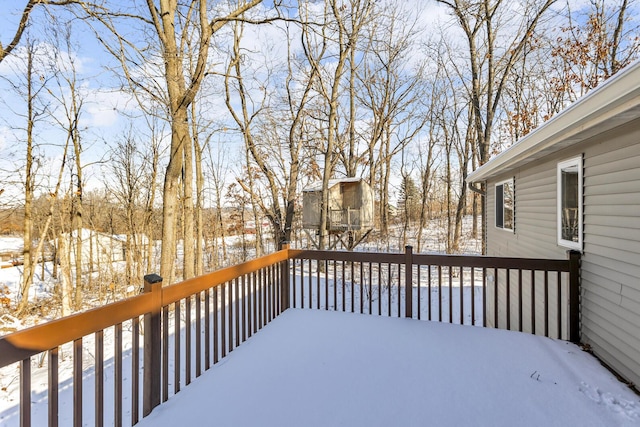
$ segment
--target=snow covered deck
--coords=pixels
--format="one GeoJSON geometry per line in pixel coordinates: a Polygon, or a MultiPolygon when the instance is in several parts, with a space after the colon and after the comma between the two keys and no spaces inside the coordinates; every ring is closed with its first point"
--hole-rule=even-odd
{"type": "Polygon", "coordinates": [[[140,421],[139,426],[170,427],[181,425],[258,426],[410,426],[419,425],[452,426],[490,425],[495,426],[599,426],[640,425],[640,399],[593,358],[574,344],[518,332],[358,314],[304,309],[288,309],[222,361],[140,421]]]}

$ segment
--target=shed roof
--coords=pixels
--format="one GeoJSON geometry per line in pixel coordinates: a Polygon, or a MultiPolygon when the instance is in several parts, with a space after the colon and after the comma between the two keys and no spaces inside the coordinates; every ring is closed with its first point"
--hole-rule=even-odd
{"type": "Polygon", "coordinates": [[[612,129],[640,117],[640,59],[629,65],[598,87],[591,91],[558,114],[485,164],[468,175],[467,180],[469,184],[486,180],[515,169],[527,163],[551,154],[569,146],[578,144],[591,137],[612,129]]]}
{"type": "MultiPolygon", "coordinates": [[[[343,177],[345,178],[333,179],[329,180],[328,188],[331,188],[338,184],[343,183],[350,182],[348,183],[364,181],[364,179],[360,177],[343,177]]],[[[310,185],[303,190],[303,192],[314,192],[322,190],[322,181],[318,181],[310,185]]]]}

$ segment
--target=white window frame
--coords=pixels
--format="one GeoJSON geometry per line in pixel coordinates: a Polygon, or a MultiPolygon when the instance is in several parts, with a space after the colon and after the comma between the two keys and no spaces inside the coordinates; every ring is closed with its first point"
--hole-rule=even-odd
{"type": "Polygon", "coordinates": [[[556,213],[557,219],[557,237],[558,245],[572,249],[578,250],[582,251],[583,237],[583,160],[581,155],[558,163],[557,166],[557,209],[556,213]],[[578,241],[569,240],[563,239],[562,231],[563,225],[563,218],[566,214],[563,210],[562,201],[563,197],[562,184],[562,171],[571,168],[577,168],[578,177],[577,214],[577,223],[578,241]]]}
{"type": "Polygon", "coordinates": [[[514,180],[515,179],[512,178],[496,183],[494,187],[495,191],[495,211],[494,226],[498,229],[513,233],[515,229],[515,193],[514,180]],[[512,204],[511,211],[512,215],[511,228],[505,227],[504,224],[505,212],[504,205],[504,185],[507,184],[511,186],[513,194],[512,197],[512,204]],[[502,195],[502,224],[498,224],[498,197],[499,187],[501,187],[502,195]]]}

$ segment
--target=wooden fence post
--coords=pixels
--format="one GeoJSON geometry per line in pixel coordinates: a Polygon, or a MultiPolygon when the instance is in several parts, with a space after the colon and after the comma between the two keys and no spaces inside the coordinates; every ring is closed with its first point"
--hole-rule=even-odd
{"type": "Polygon", "coordinates": [[[569,263],[570,267],[569,278],[569,340],[576,344],[580,342],[580,270],[581,252],[573,250],[569,252],[569,263]]]}
{"type": "Polygon", "coordinates": [[[412,318],[413,313],[412,306],[412,299],[413,267],[413,251],[412,246],[406,246],[405,249],[405,317],[412,318]]]}
{"type": "Polygon", "coordinates": [[[143,388],[143,416],[149,415],[153,409],[160,404],[161,396],[161,367],[162,341],[161,336],[162,286],[162,277],[156,274],[144,275],[144,293],[152,293],[153,305],[152,311],[144,315],[144,353],[143,388]]]}

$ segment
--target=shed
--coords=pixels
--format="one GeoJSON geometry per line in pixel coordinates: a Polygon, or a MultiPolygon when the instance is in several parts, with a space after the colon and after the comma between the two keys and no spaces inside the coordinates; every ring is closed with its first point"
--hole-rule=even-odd
{"type": "MultiPolygon", "coordinates": [[[[640,384],[640,62],[636,61],[468,176],[467,182],[473,188],[485,183],[486,241],[487,254],[493,256],[546,257],[564,258],[568,249],[582,252],[580,313],[581,341],[589,345],[597,357],[632,383],[640,384]]],[[[525,288],[523,298],[545,298],[538,291],[525,288]]],[[[499,288],[497,297],[505,298],[505,288],[499,288]]],[[[523,329],[531,332],[532,326],[525,324],[523,329]]]]}
{"type": "MultiPolygon", "coordinates": [[[[341,233],[345,231],[364,231],[372,229],[374,224],[374,201],[373,190],[363,178],[350,178],[334,179],[329,181],[329,207],[326,228],[331,233],[341,233]]],[[[321,226],[320,222],[322,195],[322,183],[317,183],[303,190],[303,228],[319,230],[321,226]]]]}

